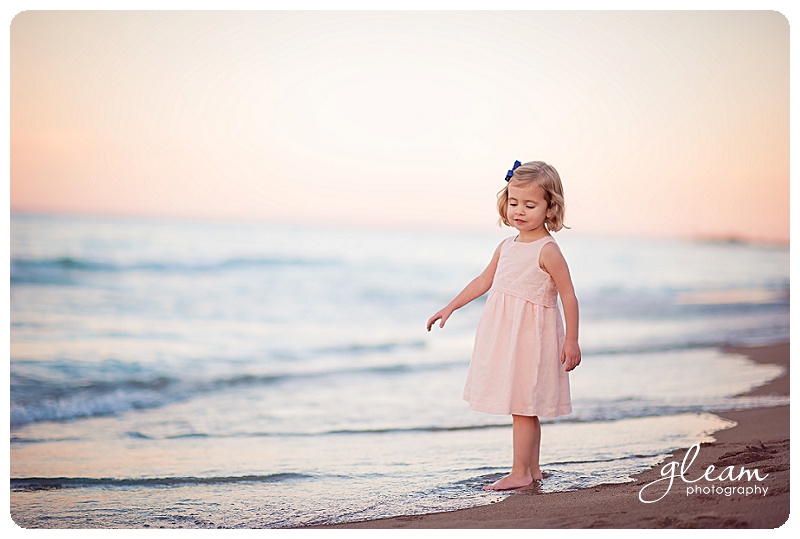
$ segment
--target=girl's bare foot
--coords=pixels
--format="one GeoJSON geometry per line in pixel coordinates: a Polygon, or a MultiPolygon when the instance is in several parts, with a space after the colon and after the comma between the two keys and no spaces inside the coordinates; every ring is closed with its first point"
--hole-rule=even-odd
{"type": "Polygon", "coordinates": [[[509,490],[524,487],[530,485],[535,480],[543,478],[542,472],[522,475],[517,476],[512,474],[505,476],[494,483],[483,488],[483,490],[509,490]]]}
{"type": "Polygon", "coordinates": [[[529,477],[525,478],[524,477],[514,478],[509,475],[502,478],[494,483],[483,488],[484,491],[499,490],[509,490],[524,487],[532,483],[533,479],[529,477]]]}

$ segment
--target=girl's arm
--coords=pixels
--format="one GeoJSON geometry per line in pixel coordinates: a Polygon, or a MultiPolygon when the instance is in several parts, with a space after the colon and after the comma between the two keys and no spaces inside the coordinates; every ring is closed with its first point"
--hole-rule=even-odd
{"type": "Polygon", "coordinates": [[[565,341],[560,361],[565,364],[566,371],[571,371],[581,363],[581,354],[578,342],[579,308],[568,266],[557,244],[551,242],[543,246],[540,257],[540,266],[552,276],[557,287],[564,311],[565,323],[565,341]]]}
{"type": "Polygon", "coordinates": [[[496,249],[490,262],[481,274],[470,282],[449,304],[431,317],[428,321],[426,330],[430,331],[432,326],[437,320],[442,319],[438,327],[442,328],[449,317],[455,310],[462,307],[487,292],[491,287],[499,258],[501,243],[496,249]]]}

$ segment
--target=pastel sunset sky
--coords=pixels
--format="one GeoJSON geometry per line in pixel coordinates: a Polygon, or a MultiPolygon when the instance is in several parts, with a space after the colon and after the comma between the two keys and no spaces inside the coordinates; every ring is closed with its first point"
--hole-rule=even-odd
{"type": "Polygon", "coordinates": [[[331,224],[488,229],[496,226],[495,196],[514,160],[545,160],[558,168],[565,185],[568,223],[575,233],[679,237],[731,237],[784,242],[789,239],[789,22],[776,11],[329,11],[169,11],[26,11],[14,17],[10,30],[11,210],[158,217],[264,220],[319,226],[331,224]]]}

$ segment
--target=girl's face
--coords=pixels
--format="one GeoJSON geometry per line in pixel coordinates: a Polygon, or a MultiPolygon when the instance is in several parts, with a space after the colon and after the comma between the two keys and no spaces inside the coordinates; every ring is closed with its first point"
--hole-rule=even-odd
{"type": "Polygon", "coordinates": [[[546,232],[545,222],[549,215],[549,210],[544,189],[536,183],[532,182],[522,185],[512,184],[508,186],[507,218],[513,227],[521,232],[546,232]]]}

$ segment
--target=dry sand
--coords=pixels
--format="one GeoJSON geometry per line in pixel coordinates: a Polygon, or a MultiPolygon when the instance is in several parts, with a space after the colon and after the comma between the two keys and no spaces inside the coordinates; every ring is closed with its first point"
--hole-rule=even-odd
{"type": "MultiPolygon", "coordinates": [[[[700,481],[685,484],[677,475],[671,489],[658,502],[642,503],[639,498],[642,487],[662,477],[662,469],[675,461],[679,467],[688,449],[678,451],[657,466],[634,477],[631,483],[603,486],[572,492],[547,493],[519,490],[499,503],[456,511],[413,516],[405,516],[326,527],[341,528],[699,528],[777,528],[786,523],[789,515],[789,406],[726,412],[717,414],[737,422],[736,427],[715,433],[715,443],[702,444],[686,475],[687,479],[700,478],[711,464],[717,468],[709,477],[716,478],[727,466],[733,466],[734,477],[744,468],[752,472],[757,469],[764,480],[700,481]],[[687,487],[743,487],[755,485],[767,490],[765,494],[687,494],[687,487]]],[[[728,351],[746,354],[755,361],[781,364],[786,370],[783,376],[749,393],[753,395],[789,395],[789,343],[755,348],[733,348],[728,351]]],[[[648,489],[652,500],[666,492],[666,480],[648,489]]]]}

